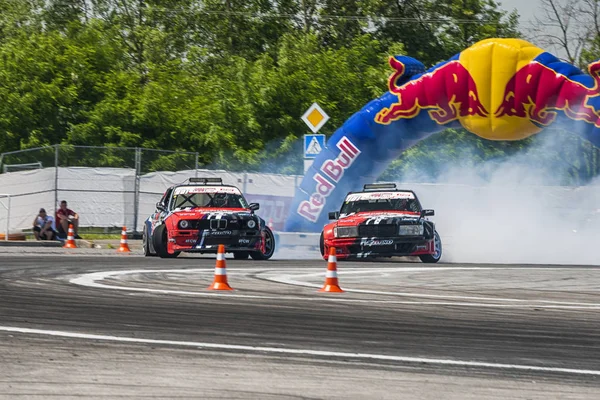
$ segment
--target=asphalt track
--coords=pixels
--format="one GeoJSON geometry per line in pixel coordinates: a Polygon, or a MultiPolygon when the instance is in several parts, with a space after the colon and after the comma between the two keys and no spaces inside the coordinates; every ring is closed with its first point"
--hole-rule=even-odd
{"type": "Polygon", "coordinates": [[[265,262],[227,260],[229,280],[235,292],[216,292],[204,290],[213,279],[214,259],[185,257],[167,260],[80,250],[65,254],[62,249],[56,254],[0,254],[0,398],[85,398],[380,399],[489,399],[600,398],[600,267],[578,266],[523,266],[440,264],[434,266],[408,262],[339,262],[340,284],[347,292],[338,294],[316,292],[323,282],[326,263],[318,260],[280,260],[265,262]]]}

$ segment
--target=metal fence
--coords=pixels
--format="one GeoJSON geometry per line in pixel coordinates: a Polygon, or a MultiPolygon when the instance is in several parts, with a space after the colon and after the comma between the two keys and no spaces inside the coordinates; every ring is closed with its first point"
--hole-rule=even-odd
{"type": "MultiPolygon", "coordinates": [[[[131,169],[135,170],[135,177],[132,187],[125,192],[132,194],[134,207],[133,214],[133,227],[138,226],[139,202],[139,178],[143,173],[159,171],[197,170],[199,153],[195,152],[190,152],[159,150],[145,148],[88,146],[81,146],[59,144],[55,145],[4,153],[0,154],[0,170],[4,173],[25,170],[48,168],[55,168],[53,189],[38,191],[38,195],[49,191],[54,191],[54,205],[58,204],[58,198],[59,192],[66,192],[78,189],[59,188],[59,167],[103,167],[131,169]]],[[[106,193],[107,189],[101,191],[106,193]]]]}
{"type": "Polygon", "coordinates": [[[57,145],[35,148],[4,153],[0,154],[0,165],[2,172],[10,172],[23,169],[57,167],[95,167],[132,168],[141,173],[157,171],[171,171],[197,169],[199,153],[195,152],[171,151],[132,147],[78,146],[61,144],[57,145]]]}
{"type": "Polygon", "coordinates": [[[0,154],[0,185],[2,193],[10,193],[12,200],[12,215],[0,205],[0,223],[3,227],[5,222],[14,230],[26,229],[39,207],[45,207],[49,213],[56,210],[59,200],[69,200],[69,207],[82,214],[81,227],[116,227],[125,225],[137,233],[141,228],[143,222],[166,187],[181,182],[189,177],[209,174],[222,177],[226,183],[234,184],[244,191],[249,199],[261,201],[261,216],[274,219],[274,224],[282,227],[285,214],[301,177],[288,175],[247,173],[199,169],[198,153],[167,151],[142,148],[130,148],[56,145],[0,154]]]}

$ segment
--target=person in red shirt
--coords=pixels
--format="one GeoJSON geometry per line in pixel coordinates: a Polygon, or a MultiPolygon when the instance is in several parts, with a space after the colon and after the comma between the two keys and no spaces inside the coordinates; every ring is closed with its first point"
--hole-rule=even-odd
{"type": "Polygon", "coordinates": [[[60,204],[60,208],[56,211],[56,223],[58,231],[61,236],[67,237],[68,232],[69,224],[73,225],[75,239],[80,239],[78,233],[78,229],[79,215],[72,210],[67,207],[67,201],[63,200],[60,204]]]}

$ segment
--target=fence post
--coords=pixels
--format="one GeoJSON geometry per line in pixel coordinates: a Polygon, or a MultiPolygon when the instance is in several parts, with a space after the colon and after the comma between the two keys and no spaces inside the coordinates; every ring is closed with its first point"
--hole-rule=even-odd
{"type": "Polygon", "coordinates": [[[11,197],[9,194],[7,202],[8,206],[7,211],[7,218],[6,227],[5,240],[8,240],[10,225],[10,217],[11,201],[11,197]]]}
{"type": "Polygon", "coordinates": [[[7,205],[4,205],[4,203],[0,201],[0,206],[1,206],[7,210],[7,217],[5,231],[5,239],[3,240],[7,241],[8,240],[10,224],[10,215],[11,199],[10,194],[0,194],[0,196],[6,196],[7,198],[7,205]]]}
{"type": "Polygon", "coordinates": [[[195,154],[195,177],[198,177],[198,173],[199,159],[199,154],[197,151],[195,154]]]}
{"type": "Polygon", "coordinates": [[[242,192],[245,196],[247,192],[247,183],[248,179],[247,177],[247,173],[245,170],[243,173],[243,187],[242,192]]]}
{"type": "Polygon", "coordinates": [[[57,145],[54,145],[55,149],[55,172],[54,193],[54,214],[55,216],[57,211],[58,197],[58,176],[59,170],[58,172],[59,156],[59,144],[55,144],[57,145]]]}
{"type": "Polygon", "coordinates": [[[134,191],[134,204],[133,227],[133,232],[137,232],[138,219],[139,209],[139,192],[141,169],[141,159],[142,155],[141,148],[137,147],[135,149],[135,168],[134,191]]]}

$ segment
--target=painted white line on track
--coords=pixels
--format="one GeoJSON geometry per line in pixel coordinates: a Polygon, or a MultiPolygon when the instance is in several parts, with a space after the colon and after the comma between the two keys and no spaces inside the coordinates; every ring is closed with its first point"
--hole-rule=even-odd
{"type": "MultiPolygon", "coordinates": [[[[386,295],[393,296],[444,299],[487,301],[525,303],[532,303],[531,300],[509,298],[493,297],[442,295],[405,292],[394,292],[378,291],[359,289],[348,289],[344,286],[344,290],[347,292],[367,294],[386,295]]],[[[305,274],[301,275],[294,275],[294,279],[288,275],[284,275],[264,278],[278,283],[287,284],[296,286],[313,287],[321,287],[322,285],[315,284],[296,279],[299,278],[308,278],[323,275],[321,274],[305,274]]],[[[535,300],[536,303],[571,306],[572,307],[599,307],[600,304],[592,303],[566,302],[547,300],[535,300]]],[[[484,268],[468,267],[464,270],[475,269],[486,269],[484,268]]],[[[463,270],[463,268],[450,268],[454,270],[463,270]]],[[[340,274],[341,279],[348,273],[340,274]]],[[[366,271],[372,274],[373,271],[366,271]]]]}
{"type": "Polygon", "coordinates": [[[150,344],[157,345],[191,347],[203,349],[229,350],[264,353],[302,355],[319,357],[365,359],[379,361],[393,361],[401,363],[413,363],[435,365],[441,365],[461,367],[469,367],[539,372],[573,374],[577,375],[600,376],[600,371],[596,370],[579,369],[512,364],[508,364],[457,360],[398,356],[378,354],[358,353],[283,348],[198,342],[152,339],[79,333],[73,332],[4,326],[0,326],[0,331],[15,333],[41,335],[81,339],[119,342],[124,343],[150,344]]]}
{"type": "MultiPolygon", "coordinates": [[[[311,301],[323,301],[345,303],[368,303],[391,304],[474,307],[495,308],[527,308],[583,310],[593,310],[600,309],[600,304],[592,303],[583,303],[561,302],[546,300],[532,300],[497,298],[424,294],[405,292],[386,292],[344,288],[345,292],[350,292],[379,295],[387,295],[403,297],[416,297],[442,299],[462,300],[463,301],[406,301],[384,300],[352,299],[325,297],[321,294],[317,297],[286,296],[250,295],[227,292],[228,293],[212,292],[200,292],[166,289],[160,289],[125,286],[118,286],[98,282],[106,279],[123,275],[155,273],[214,273],[214,268],[208,269],[129,270],[121,271],[105,271],[86,274],[70,279],[70,283],[93,288],[160,294],[213,297],[225,297],[256,299],[311,301]],[[464,300],[475,300],[493,302],[497,303],[464,302],[464,300]]],[[[469,269],[486,269],[478,267],[451,268],[443,267],[417,267],[413,268],[402,268],[386,269],[386,271],[404,272],[469,269]]],[[[274,278],[265,277],[265,279],[287,284],[316,288],[322,286],[302,281],[297,281],[287,276],[278,276],[274,278]]],[[[231,271],[247,272],[252,271],[261,271],[265,272],[265,268],[247,269],[237,269],[227,268],[231,271]]],[[[353,273],[372,273],[380,269],[368,270],[361,270],[355,271],[345,271],[344,274],[353,273]]],[[[322,271],[318,273],[298,275],[302,277],[310,277],[323,275],[322,271]]]]}

